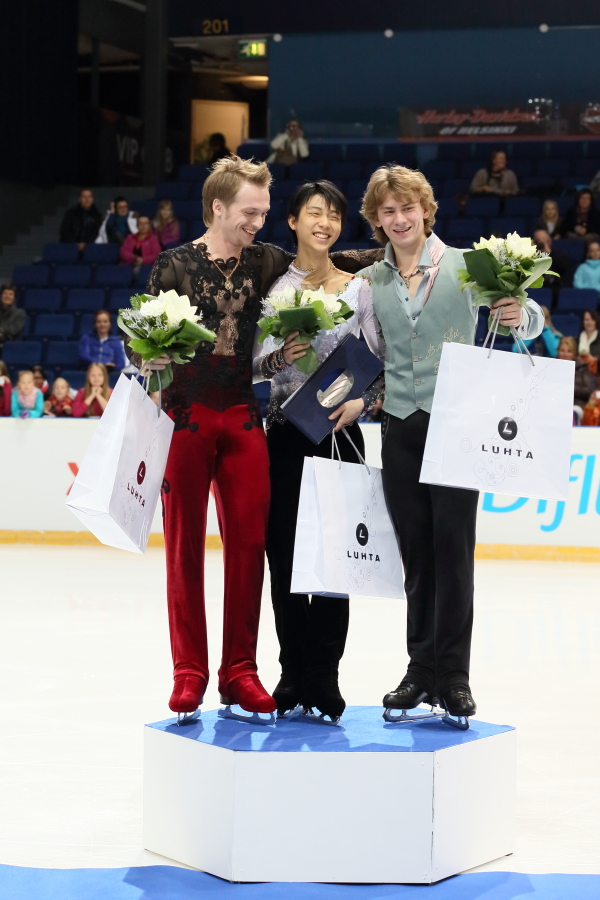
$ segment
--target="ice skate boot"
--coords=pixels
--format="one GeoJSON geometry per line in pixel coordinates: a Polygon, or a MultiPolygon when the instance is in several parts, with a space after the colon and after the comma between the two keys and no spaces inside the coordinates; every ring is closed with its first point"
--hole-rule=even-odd
{"type": "Polygon", "coordinates": [[[301,700],[300,679],[292,676],[283,672],[279,682],[273,692],[273,697],[277,706],[277,718],[290,718],[302,711],[301,700]]]}
{"type": "Polygon", "coordinates": [[[277,706],[274,698],[267,693],[256,674],[241,676],[232,680],[225,685],[219,686],[220,702],[225,705],[225,709],[218,710],[218,716],[222,718],[229,718],[246,723],[268,726],[276,724],[274,712],[277,706]],[[230,708],[236,705],[251,715],[235,712],[230,708]]]}
{"type": "Polygon", "coordinates": [[[469,717],[476,714],[477,708],[471,692],[469,686],[463,686],[449,689],[443,692],[441,698],[441,704],[445,711],[442,721],[446,724],[461,730],[468,730],[470,726],[469,717]]]}
{"type": "Polygon", "coordinates": [[[297,717],[301,720],[324,725],[334,726],[339,725],[341,717],[347,704],[339,691],[337,666],[335,670],[324,674],[314,673],[308,678],[306,687],[303,693],[304,698],[302,714],[297,717]]]}
{"type": "Polygon", "coordinates": [[[432,695],[407,677],[400,684],[395,690],[386,694],[383,699],[384,712],[383,717],[386,722],[393,724],[401,724],[445,717],[445,711],[438,706],[438,698],[432,695]],[[430,712],[425,712],[421,706],[424,702],[430,706],[430,712]],[[391,710],[401,710],[401,715],[393,715],[391,710]],[[411,710],[417,711],[409,714],[411,710]]]}
{"type": "Polygon", "coordinates": [[[200,717],[200,707],[203,701],[206,687],[206,683],[201,676],[190,674],[175,676],[173,691],[169,703],[169,707],[172,711],[177,713],[177,726],[187,725],[200,717]]]}

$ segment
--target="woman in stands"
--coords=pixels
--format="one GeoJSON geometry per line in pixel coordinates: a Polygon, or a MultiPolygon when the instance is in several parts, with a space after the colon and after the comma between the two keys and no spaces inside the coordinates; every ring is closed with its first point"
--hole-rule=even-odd
{"type": "Polygon", "coordinates": [[[574,288],[600,290],[600,243],[596,241],[590,241],[586,250],[586,260],[578,266],[574,275],[573,284],[574,288]]]}
{"type": "Polygon", "coordinates": [[[574,412],[577,419],[576,425],[581,422],[585,406],[591,401],[598,387],[598,382],[596,377],[590,370],[586,361],[578,355],[577,343],[573,337],[563,337],[560,342],[558,350],[558,359],[575,361],[574,395],[574,412]]]}
{"type": "Polygon", "coordinates": [[[541,214],[536,223],[536,230],[542,230],[547,231],[550,236],[559,236],[560,230],[562,223],[562,219],[559,212],[558,203],[554,200],[546,200],[543,205],[541,214]]]}
{"type": "Polygon", "coordinates": [[[153,223],[155,232],[163,250],[176,245],[180,242],[180,224],[175,216],[172,202],[167,199],[163,199],[158,205],[156,217],[153,223]]]}
{"type": "MultiPolygon", "coordinates": [[[[560,331],[554,326],[549,309],[545,306],[540,307],[544,314],[544,327],[541,335],[537,338],[522,341],[531,352],[548,357],[556,358],[560,341],[563,337],[560,331]]],[[[513,352],[519,352],[519,348],[516,342],[513,342],[512,349],[513,352]]]]}
{"type": "Polygon", "coordinates": [[[106,215],[100,229],[96,243],[113,243],[121,245],[130,234],[136,234],[138,229],[137,218],[137,214],[133,212],[129,209],[129,203],[126,197],[122,196],[117,196],[111,204],[110,209],[106,215]]]}
{"type": "MultiPolygon", "coordinates": [[[[291,582],[296,522],[304,458],[308,456],[330,457],[331,437],[316,446],[285,418],[280,406],[307,378],[294,367],[294,361],[305,355],[308,344],[296,344],[294,331],[279,350],[271,337],[255,347],[254,378],[271,379],[271,398],[267,419],[267,439],[270,461],[271,499],[267,537],[267,554],[270,568],[272,599],[280,647],[281,679],[273,693],[280,715],[299,705],[317,710],[336,721],[346,708],[338,687],[338,666],[344,650],[349,620],[349,602],[347,598],[292,594],[291,582]]],[[[347,200],[329,181],[318,181],[300,186],[291,199],[288,220],[297,248],[296,257],[286,272],[273,286],[271,291],[281,290],[289,285],[297,289],[320,289],[344,299],[356,313],[350,320],[323,334],[314,344],[320,362],[324,361],[347,334],[363,332],[371,349],[383,359],[384,352],[373,311],[371,283],[361,276],[352,277],[336,268],[329,256],[330,249],[338,239],[347,214],[347,200]]],[[[354,444],[364,455],[364,441],[357,420],[364,410],[372,407],[379,396],[377,383],[362,398],[344,403],[336,412],[339,417],[336,430],[345,425],[354,444]]],[[[341,431],[337,437],[342,460],[357,462],[356,452],[341,431]]]]}
{"type": "Polygon", "coordinates": [[[128,365],[122,341],[118,336],[111,335],[112,319],[109,312],[101,309],[94,314],[94,327],[92,332],[85,333],[81,336],[79,344],[79,354],[82,361],[87,364],[96,363],[101,363],[110,371],[119,371],[128,365]]]}
{"type": "Polygon", "coordinates": [[[159,239],[153,232],[149,217],[141,215],[138,219],[138,234],[131,234],[126,237],[120,249],[120,258],[122,262],[132,266],[135,274],[142,264],[153,265],[161,251],[159,239]]]}
{"type": "Polygon", "coordinates": [[[8,368],[4,362],[0,359],[0,417],[7,416],[11,416],[11,399],[12,387],[8,368]]]}
{"type": "Polygon", "coordinates": [[[590,239],[600,237],[600,213],[594,208],[592,192],[586,188],[578,192],[574,206],[568,210],[560,227],[560,236],[568,238],[590,239]]]}
{"type": "Polygon", "coordinates": [[[98,417],[102,416],[112,392],[109,386],[109,379],[106,365],[94,363],[88,367],[85,386],[79,390],[73,402],[72,409],[74,417],[98,417]]]}
{"type": "Polygon", "coordinates": [[[12,417],[24,419],[41,417],[43,413],[43,405],[44,401],[42,393],[35,385],[33,373],[29,370],[19,371],[18,381],[16,387],[12,392],[11,399],[11,411],[12,417]]]}
{"type": "Polygon", "coordinates": [[[597,361],[600,357],[600,316],[596,310],[587,310],[583,313],[582,320],[582,330],[579,339],[579,355],[587,360],[594,359],[597,367],[597,361]]]}

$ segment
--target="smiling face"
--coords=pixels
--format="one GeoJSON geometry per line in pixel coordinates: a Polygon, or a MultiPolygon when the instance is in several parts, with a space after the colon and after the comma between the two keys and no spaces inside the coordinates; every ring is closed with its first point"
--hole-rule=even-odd
{"type": "Polygon", "coordinates": [[[578,203],[578,207],[580,211],[584,212],[590,209],[592,202],[592,195],[588,192],[584,192],[579,196],[578,203]]]}
{"type": "Polygon", "coordinates": [[[140,216],[138,219],[138,235],[143,236],[148,235],[151,231],[151,226],[149,217],[144,216],[140,216]]]}
{"type": "Polygon", "coordinates": [[[338,240],[342,226],[342,218],[340,212],[333,207],[328,205],[326,200],[322,195],[316,194],[309,198],[306,204],[300,211],[296,219],[291,215],[288,220],[289,227],[296,232],[298,244],[298,250],[307,249],[319,251],[327,250],[338,240]]]}
{"type": "Polygon", "coordinates": [[[247,182],[243,182],[232,202],[226,207],[221,200],[215,199],[213,205],[214,222],[224,240],[242,249],[250,245],[258,231],[263,227],[267,213],[270,207],[269,187],[261,187],[247,182]]]}
{"type": "Polygon", "coordinates": [[[57,378],[54,383],[53,388],[53,395],[58,401],[62,401],[66,399],[68,395],[69,389],[68,383],[65,379],[61,378],[57,378]]]}
{"type": "Polygon", "coordinates": [[[491,170],[496,173],[502,172],[506,168],[507,162],[506,154],[502,151],[497,151],[493,156],[491,162],[491,170]]]}
{"type": "Polygon", "coordinates": [[[107,313],[98,313],[95,319],[95,328],[97,333],[99,337],[103,338],[108,336],[111,327],[111,323],[110,318],[107,313]]]}
{"type": "Polygon", "coordinates": [[[600,260],[600,243],[593,241],[588,245],[587,254],[587,258],[593,260],[600,260]]]}
{"type": "Polygon", "coordinates": [[[115,207],[116,214],[119,216],[127,216],[129,209],[128,202],[123,200],[118,202],[115,207]]]}
{"type": "Polygon", "coordinates": [[[561,341],[559,345],[558,352],[558,358],[564,360],[575,360],[575,354],[571,345],[570,342],[565,341],[561,341]]]}
{"type": "Polygon", "coordinates": [[[583,316],[582,324],[585,332],[589,334],[595,331],[597,327],[595,320],[589,312],[585,312],[583,316]]]}
{"type": "Polygon", "coordinates": [[[103,387],[104,383],[104,375],[102,370],[97,366],[91,366],[89,373],[89,382],[92,387],[103,387]]]}
{"type": "Polygon", "coordinates": [[[29,372],[24,372],[19,376],[18,383],[18,387],[21,392],[25,394],[29,394],[35,387],[35,383],[33,373],[29,372]]]}
{"type": "Polygon", "coordinates": [[[391,193],[387,193],[377,210],[375,224],[383,230],[395,248],[400,250],[413,248],[425,235],[425,219],[428,213],[420,204],[416,193],[411,196],[399,197],[394,197],[391,193]]]}

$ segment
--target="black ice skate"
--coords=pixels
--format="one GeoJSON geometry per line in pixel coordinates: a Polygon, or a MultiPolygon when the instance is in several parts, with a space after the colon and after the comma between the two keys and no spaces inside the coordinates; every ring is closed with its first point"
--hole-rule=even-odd
{"type": "Polygon", "coordinates": [[[441,703],[445,710],[445,714],[442,721],[446,724],[461,730],[467,730],[470,726],[469,717],[475,715],[477,708],[469,687],[457,687],[443,692],[441,703]]]}
{"type": "Polygon", "coordinates": [[[438,698],[430,694],[415,683],[403,680],[397,688],[384,696],[383,703],[385,710],[383,716],[384,720],[391,724],[401,724],[445,717],[446,713],[444,709],[440,708],[438,698]],[[427,704],[430,708],[430,712],[425,712],[421,704],[427,704]],[[400,710],[400,715],[393,715],[392,710],[400,710]]]}
{"type": "Polygon", "coordinates": [[[337,668],[327,674],[321,674],[313,673],[308,680],[304,695],[304,700],[302,712],[297,718],[301,720],[322,725],[335,726],[339,725],[341,717],[345,709],[346,704],[339,690],[337,668]]]}

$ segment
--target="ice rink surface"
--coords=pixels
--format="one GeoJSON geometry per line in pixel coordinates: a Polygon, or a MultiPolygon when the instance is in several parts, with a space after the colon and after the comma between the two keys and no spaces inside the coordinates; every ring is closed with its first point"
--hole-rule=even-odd
{"type": "MultiPolygon", "coordinates": [[[[142,557],[103,547],[5,545],[0,547],[1,592],[0,667],[0,864],[33,867],[124,867],[174,863],[141,849],[142,725],[169,716],[167,702],[172,684],[166,608],[163,550],[150,550],[142,557]]],[[[477,870],[577,874],[600,873],[600,718],[597,711],[600,692],[600,565],[585,563],[478,561],[471,682],[481,720],[517,726],[519,739],[518,824],[516,853],[477,870]]],[[[384,692],[397,685],[405,671],[404,602],[357,599],[352,601],[349,639],[341,670],[341,689],[349,705],[378,705],[384,692]]],[[[218,669],[222,618],[222,565],[220,551],[207,552],[207,605],[212,673],[218,669]]],[[[259,671],[266,688],[273,689],[279,676],[278,653],[267,581],[265,585],[259,644],[259,671]]],[[[204,709],[218,707],[215,676],[205,698],[204,709]]],[[[296,785],[274,786],[281,793],[299,789],[296,785]]],[[[327,798],[314,797],[315,808],[327,798]]]]}

